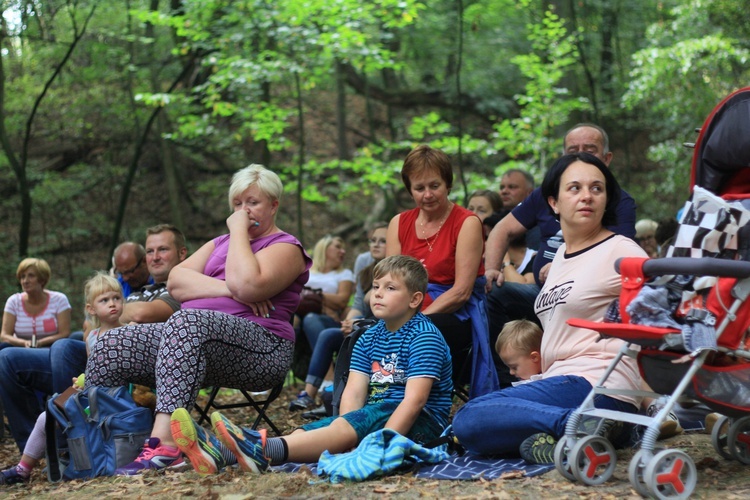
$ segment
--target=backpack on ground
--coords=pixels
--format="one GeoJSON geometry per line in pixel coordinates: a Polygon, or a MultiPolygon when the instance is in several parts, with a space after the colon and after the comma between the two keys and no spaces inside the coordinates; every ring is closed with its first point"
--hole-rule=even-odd
{"type": "Polygon", "coordinates": [[[137,406],[126,387],[109,388],[92,386],[83,391],[70,393],[67,398],[56,395],[48,400],[46,429],[48,476],[51,481],[78,479],[112,475],[116,469],[133,461],[141,451],[144,441],[150,436],[153,423],[152,412],[147,408],[137,406]],[[61,463],[57,432],[67,441],[66,448],[70,461],[66,466],[61,463]]]}
{"type": "Polygon", "coordinates": [[[334,374],[332,402],[331,403],[333,416],[338,416],[342,396],[348,379],[352,353],[355,345],[360,336],[368,329],[377,323],[377,319],[363,319],[355,322],[351,333],[345,337],[338,352],[335,364],[334,374]]]}

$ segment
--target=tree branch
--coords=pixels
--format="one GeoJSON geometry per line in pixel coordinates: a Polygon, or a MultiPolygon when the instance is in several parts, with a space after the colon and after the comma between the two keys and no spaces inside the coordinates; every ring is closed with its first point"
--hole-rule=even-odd
{"type": "MultiPolygon", "coordinates": [[[[148,120],[136,145],[134,155],[130,165],[126,179],[122,189],[117,216],[114,227],[110,244],[110,250],[109,254],[111,255],[118,243],[120,231],[121,231],[130,190],[137,171],[139,161],[153,124],[161,111],[163,111],[161,106],[154,110],[148,120]]],[[[178,86],[189,72],[193,69],[196,56],[185,63],[182,70],[169,87],[166,93],[169,94],[178,86]]]]}
{"type": "Polygon", "coordinates": [[[487,115],[478,109],[478,100],[466,94],[460,94],[458,104],[454,102],[451,91],[413,91],[407,90],[391,91],[375,85],[367,80],[350,64],[341,64],[348,84],[360,95],[366,95],[385,104],[396,107],[412,108],[418,106],[426,106],[453,109],[458,105],[465,111],[475,115],[487,121],[492,122],[487,115]]]}

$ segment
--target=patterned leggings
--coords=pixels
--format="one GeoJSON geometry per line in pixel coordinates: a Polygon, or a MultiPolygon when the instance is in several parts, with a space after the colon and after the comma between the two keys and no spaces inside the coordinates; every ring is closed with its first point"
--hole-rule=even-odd
{"type": "Polygon", "coordinates": [[[178,407],[191,408],[201,387],[212,386],[226,387],[255,391],[268,390],[283,381],[291,365],[294,342],[279,337],[252,321],[216,311],[189,309],[175,312],[167,322],[126,326],[105,332],[97,341],[86,367],[86,387],[93,385],[111,387],[134,383],[156,388],[157,399],[156,412],[172,413],[178,407]]]}

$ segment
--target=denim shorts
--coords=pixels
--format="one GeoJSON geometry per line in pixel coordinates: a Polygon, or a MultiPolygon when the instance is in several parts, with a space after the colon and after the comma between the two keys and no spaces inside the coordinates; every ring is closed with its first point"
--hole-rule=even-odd
{"type": "MultiPolygon", "coordinates": [[[[361,442],[367,435],[377,431],[383,429],[397,407],[399,403],[377,403],[373,404],[367,404],[361,409],[352,411],[344,415],[327,417],[320,420],[302,425],[301,429],[308,431],[329,426],[337,418],[343,418],[353,427],[357,435],[357,443],[361,442]]],[[[406,437],[417,443],[425,443],[440,437],[443,430],[441,425],[423,408],[406,437]]]]}

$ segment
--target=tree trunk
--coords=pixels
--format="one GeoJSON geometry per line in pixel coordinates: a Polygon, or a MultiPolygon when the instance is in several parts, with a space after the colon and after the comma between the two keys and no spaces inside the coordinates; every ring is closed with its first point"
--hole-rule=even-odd
{"type": "MultiPolygon", "coordinates": [[[[88,24],[96,9],[96,2],[86,16],[80,31],[75,20],[76,11],[74,7],[71,13],[73,39],[59,64],[55,66],[52,74],[46,82],[41,92],[35,100],[25,126],[23,141],[19,159],[6,133],[4,105],[5,97],[5,75],[2,63],[2,57],[0,54],[0,141],[16,176],[21,197],[21,219],[19,227],[19,244],[18,255],[22,258],[26,256],[28,252],[30,234],[32,203],[30,187],[26,173],[28,161],[28,150],[35,118],[40,106],[51,86],[67,63],[79,42],[85,34],[88,24]]],[[[3,25],[0,34],[0,46],[2,46],[5,30],[3,25]]]]}
{"type": "Polygon", "coordinates": [[[299,134],[298,164],[297,185],[297,236],[300,242],[305,246],[302,219],[303,221],[303,212],[302,207],[303,199],[302,195],[303,189],[303,179],[305,159],[305,137],[304,114],[299,73],[295,71],[294,75],[297,98],[297,107],[299,134]]]}
{"type": "MultiPolygon", "coordinates": [[[[171,142],[164,139],[164,134],[168,127],[168,121],[164,113],[159,113],[157,120],[156,130],[158,138],[157,143],[159,147],[166,184],[166,188],[172,223],[182,230],[184,230],[184,224],[180,202],[180,198],[176,167],[174,160],[174,153],[171,142]]],[[[151,65],[150,74],[152,91],[157,93],[160,89],[160,83],[158,79],[158,71],[151,65]]],[[[150,38],[154,38],[154,32],[153,25],[149,23],[146,26],[146,36],[150,38]]],[[[151,0],[150,10],[157,13],[159,6],[159,0],[151,0]]],[[[157,61],[154,44],[150,44],[151,61],[157,61]]]]}
{"type": "Polygon", "coordinates": [[[337,60],[335,61],[336,93],[337,97],[336,104],[337,134],[338,156],[340,160],[348,160],[351,158],[348,145],[347,136],[346,105],[346,92],[345,79],[343,73],[343,67],[341,61],[337,60]]]}
{"type": "MultiPolygon", "coordinates": [[[[128,201],[129,195],[142,153],[153,125],[162,109],[160,106],[152,112],[136,144],[134,154],[122,189],[115,222],[110,242],[110,255],[113,253],[114,249],[118,244],[128,201]]],[[[171,93],[182,81],[191,70],[194,64],[193,60],[186,61],[180,74],[172,83],[166,93],[171,93]]]]}

